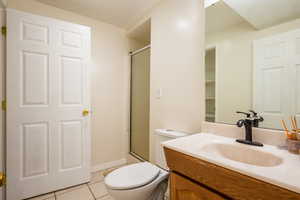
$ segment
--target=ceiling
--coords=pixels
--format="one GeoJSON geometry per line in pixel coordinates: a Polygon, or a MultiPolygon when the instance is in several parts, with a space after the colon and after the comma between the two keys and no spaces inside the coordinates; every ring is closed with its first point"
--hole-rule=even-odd
{"type": "Polygon", "coordinates": [[[255,29],[259,30],[263,29],[286,22],[299,18],[300,18],[300,0],[234,0],[222,0],[218,1],[214,0],[211,0],[214,4],[206,8],[206,33],[219,32],[243,22],[247,23],[255,29]]]}
{"type": "Polygon", "coordinates": [[[128,29],[138,21],[142,17],[148,12],[157,4],[162,0],[37,0],[37,1],[56,7],[78,13],[79,14],[93,18],[104,22],[109,23],[124,29],[128,29]]]}
{"type": "Polygon", "coordinates": [[[214,4],[218,2],[219,1],[221,0],[204,0],[204,4],[205,8],[209,7],[214,4]]]}
{"type": "MultiPolygon", "coordinates": [[[[288,21],[292,19],[300,18],[300,0],[219,0],[205,0],[205,3],[212,6],[206,8],[206,33],[220,31],[243,22],[247,22],[257,29],[261,29],[265,28],[288,21]]],[[[37,1],[86,16],[111,24],[124,29],[129,29],[162,0],[37,0],[37,1]]],[[[145,27],[142,27],[140,31],[144,31],[149,29],[150,24],[145,24],[145,27]]],[[[144,35],[145,38],[139,38],[143,40],[149,39],[149,35],[140,33],[139,35],[144,35]]]]}
{"type": "Polygon", "coordinates": [[[223,1],[219,1],[219,2],[211,6],[206,8],[206,33],[218,32],[226,29],[235,25],[239,24],[245,20],[232,9],[225,3],[223,1]]]}
{"type": "Polygon", "coordinates": [[[279,24],[295,19],[300,18],[300,0],[241,0],[223,0],[233,9],[253,26],[257,29],[262,29],[270,27],[279,24]]]}

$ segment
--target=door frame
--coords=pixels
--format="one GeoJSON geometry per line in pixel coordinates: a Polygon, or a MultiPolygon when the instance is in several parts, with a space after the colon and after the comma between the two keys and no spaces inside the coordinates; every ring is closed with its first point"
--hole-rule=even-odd
{"type": "MultiPolygon", "coordinates": [[[[1,33],[0,38],[1,36],[0,47],[0,53],[1,51],[0,60],[0,85],[1,83],[0,92],[0,101],[5,100],[6,96],[5,94],[6,82],[6,37],[1,33]]],[[[6,153],[6,139],[5,135],[6,119],[6,114],[1,107],[1,112],[0,121],[1,125],[0,134],[0,172],[2,172],[6,175],[5,165],[6,167],[5,157],[6,153]]],[[[6,26],[6,11],[4,8],[0,8],[0,26],[6,26]]],[[[0,188],[0,200],[4,200],[5,198],[5,186],[4,186],[0,188]]]]}

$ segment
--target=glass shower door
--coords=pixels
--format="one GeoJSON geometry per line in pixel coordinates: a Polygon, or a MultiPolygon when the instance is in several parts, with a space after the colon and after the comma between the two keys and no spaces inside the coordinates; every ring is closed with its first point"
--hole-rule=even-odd
{"type": "Polygon", "coordinates": [[[131,95],[130,126],[130,149],[131,153],[146,160],[149,160],[149,129],[150,93],[150,47],[135,54],[131,58],[131,95]]]}

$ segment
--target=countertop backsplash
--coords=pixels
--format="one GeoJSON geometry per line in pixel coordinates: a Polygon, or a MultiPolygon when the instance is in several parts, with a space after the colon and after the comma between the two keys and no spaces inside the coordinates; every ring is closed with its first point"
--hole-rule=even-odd
{"type": "MultiPolygon", "coordinates": [[[[210,133],[222,136],[239,139],[245,137],[245,128],[240,128],[235,125],[225,124],[219,123],[203,122],[202,125],[202,131],[200,132],[206,133],[210,133]]],[[[286,141],[286,137],[284,131],[267,129],[257,128],[253,128],[253,140],[266,144],[277,146],[285,146],[286,141]]]]}

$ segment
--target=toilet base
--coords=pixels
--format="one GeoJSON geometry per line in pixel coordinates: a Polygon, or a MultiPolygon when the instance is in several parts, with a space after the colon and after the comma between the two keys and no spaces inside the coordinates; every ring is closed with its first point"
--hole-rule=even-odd
{"type": "Polygon", "coordinates": [[[168,179],[165,180],[159,184],[152,194],[150,198],[147,200],[163,200],[165,199],[165,195],[168,187],[168,179]]]}
{"type": "Polygon", "coordinates": [[[116,190],[108,188],[107,189],[109,194],[116,200],[163,200],[164,198],[164,193],[166,192],[168,183],[168,179],[169,173],[166,171],[161,169],[159,176],[154,180],[150,183],[141,187],[127,190],[116,190]]]}

